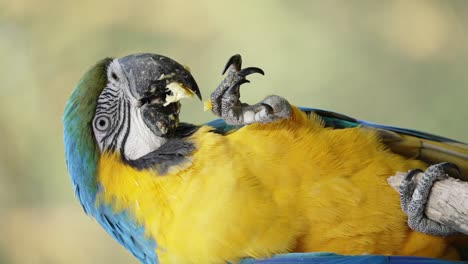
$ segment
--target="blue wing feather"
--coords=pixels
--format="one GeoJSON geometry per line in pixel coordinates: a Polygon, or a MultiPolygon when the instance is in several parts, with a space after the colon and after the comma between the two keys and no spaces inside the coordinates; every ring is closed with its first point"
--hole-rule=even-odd
{"type": "Polygon", "coordinates": [[[414,136],[420,138],[440,142],[448,142],[461,143],[457,141],[452,139],[451,139],[428,133],[410,129],[388,126],[373,123],[368,121],[360,120],[341,114],[330,111],[319,109],[303,107],[299,107],[299,109],[305,112],[312,112],[319,115],[325,122],[325,126],[329,127],[340,128],[347,128],[360,126],[369,127],[387,130],[395,132],[402,134],[414,136]]]}
{"type": "Polygon", "coordinates": [[[298,253],[280,254],[268,259],[263,260],[247,259],[242,260],[239,264],[320,264],[338,264],[336,263],[343,264],[439,264],[462,263],[467,263],[462,261],[451,261],[428,258],[417,257],[399,256],[364,255],[349,256],[330,253],[323,253],[320,252],[316,253],[298,253]]]}
{"type": "MultiPolygon", "coordinates": [[[[395,132],[402,134],[409,135],[417,137],[438,142],[444,142],[461,143],[461,142],[451,139],[428,133],[410,129],[388,126],[377,124],[370,122],[353,118],[345,115],[330,111],[315,108],[303,107],[298,108],[308,114],[312,113],[316,114],[322,118],[325,123],[325,127],[330,127],[338,129],[349,128],[361,126],[387,130],[395,132]]],[[[234,126],[228,125],[221,119],[217,119],[207,123],[207,125],[212,126],[220,133],[227,133],[236,129],[237,129],[243,126],[234,126]]]]}

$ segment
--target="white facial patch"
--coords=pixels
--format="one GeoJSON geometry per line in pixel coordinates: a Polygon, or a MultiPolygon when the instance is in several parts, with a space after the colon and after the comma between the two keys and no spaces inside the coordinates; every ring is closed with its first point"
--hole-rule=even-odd
{"type": "Polygon", "coordinates": [[[130,127],[129,132],[124,148],[124,154],[128,159],[133,160],[140,158],[145,155],[155,150],[161,146],[166,140],[164,138],[155,136],[153,132],[148,128],[141,117],[141,109],[133,107],[130,110],[130,127]]]}

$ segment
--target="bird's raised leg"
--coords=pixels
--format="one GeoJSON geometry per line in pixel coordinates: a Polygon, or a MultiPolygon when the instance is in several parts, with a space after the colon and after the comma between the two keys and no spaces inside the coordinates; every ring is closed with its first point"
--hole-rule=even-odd
{"type": "Polygon", "coordinates": [[[235,55],[230,58],[225,67],[223,74],[227,71],[227,76],[219,85],[211,95],[212,112],[216,115],[222,117],[227,124],[234,125],[244,125],[254,123],[266,123],[289,117],[291,113],[291,107],[287,100],[281,97],[273,95],[267,97],[259,103],[252,105],[245,104],[240,101],[240,85],[250,82],[246,78],[249,74],[257,73],[264,74],[262,69],[255,67],[250,67],[241,69],[242,60],[240,55],[235,55]]]}
{"type": "Polygon", "coordinates": [[[421,180],[416,184],[413,180],[413,176],[423,171],[417,169],[410,171],[401,183],[399,192],[400,194],[400,201],[402,209],[408,217],[408,224],[410,228],[416,231],[431,235],[444,236],[452,235],[458,233],[455,229],[441,224],[427,218],[424,212],[429,195],[434,181],[448,177],[448,171],[453,171],[459,174],[460,172],[458,167],[452,163],[445,162],[429,166],[425,172],[421,180]]]}

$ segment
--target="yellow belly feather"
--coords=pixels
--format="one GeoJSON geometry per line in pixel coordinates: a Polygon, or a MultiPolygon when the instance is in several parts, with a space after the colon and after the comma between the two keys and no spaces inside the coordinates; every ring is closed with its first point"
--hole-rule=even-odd
{"type": "Polygon", "coordinates": [[[145,226],[146,234],[158,243],[157,255],[161,263],[217,263],[227,260],[233,262],[244,256],[267,257],[274,253],[293,251],[328,251],[346,254],[360,254],[364,253],[442,257],[447,253],[448,248],[444,239],[419,234],[408,230],[405,217],[400,208],[398,194],[386,184],[386,178],[396,172],[416,168],[424,169],[426,165],[418,161],[405,159],[384,149],[374,133],[357,128],[339,130],[325,129],[318,118],[310,118],[296,108],[290,119],[270,124],[252,124],[226,136],[208,132],[210,127],[202,127],[191,138],[196,147],[190,162],[175,168],[168,175],[160,176],[153,170],[138,171],[122,163],[118,155],[106,153],[101,157],[98,168],[98,180],[103,188],[98,201],[113,204],[115,212],[128,209],[138,223],[145,226]]]}

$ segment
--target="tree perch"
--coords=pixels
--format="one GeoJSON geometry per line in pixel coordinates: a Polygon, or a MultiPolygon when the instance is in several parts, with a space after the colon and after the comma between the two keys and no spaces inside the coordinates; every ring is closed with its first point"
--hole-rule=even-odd
{"type": "MultiPolygon", "coordinates": [[[[468,183],[454,178],[449,177],[449,178],[441,180],[435,182],[433,186],[426,205],[425,213],[428,218],[432,220],[455,229],[464,234],[468,234],[468,183]]],[[[401,172],[397,172],[396,175],[392,176],[387,179],[387,181],[398,193],[401,180],[407,175],[407,173],[401,172]]],[[[418,182],[424,174],[419,172],[412,180],[418,182]]]]}

